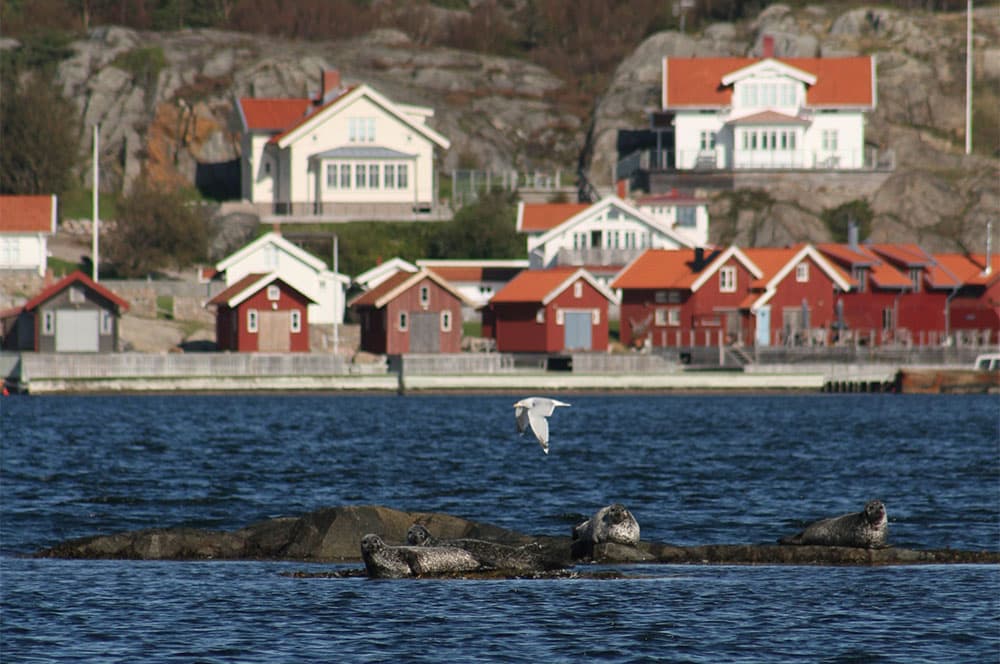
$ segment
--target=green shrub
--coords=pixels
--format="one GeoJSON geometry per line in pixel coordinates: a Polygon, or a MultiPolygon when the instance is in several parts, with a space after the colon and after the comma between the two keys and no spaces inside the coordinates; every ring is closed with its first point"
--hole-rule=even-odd
{"type": "Polygon", "coordinates": [[[112,65],[130,73],[137,84],[143,87],[148,87],[155,83],[161,70],[166,66],[165,55],[160,47],[143,47],[128,51],[117,56],[112,65]]]}

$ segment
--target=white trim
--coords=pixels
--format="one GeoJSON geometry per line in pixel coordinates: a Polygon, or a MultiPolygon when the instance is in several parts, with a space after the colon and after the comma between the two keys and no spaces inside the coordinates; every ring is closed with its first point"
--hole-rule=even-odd
{"type": "Polygon", "coordinates": [[[774,58],[766,58],[733,71],[722,77],[721,82],[723,86],[729,86],[739,81],[756,76],[761,71],[774,72],[779,76],[795,79],[810,86],[815,85],[817,79],[815,75],[782,62],[774,58]]]}
{"type": "Polygon", "coordinates": [[[812,259],[820,268],[842,291],[847,292],[851,290],[851,286],[849,282],[842,278],[840,274],[813,245],[807,244],[790,259],[784,265],[766,284],[765,292],[751,304],[750,309],[751,313],[756,314],[759,309],[770,301],[776,293],[778,284],[802,261],[806,258],[812,259]]]}
{"type": "Polygon", "coordinates": [[[542,304],[547,306],[552,300],[565,290],[578,279],[583,279],[592,286],[611,303],[615,304],[619,303],[617,296],[609,289],[594,278],[589,272],[582,268],[574,272],[549,292],[542,300],[542,304]]]}
{"type": "Polygon", "coordinates": [[[376,308],[381,308],[411,287],[425,278],[429,279],[453,295],[463,304],[467,306],[474,306],[474,303],[469,302],[465,296],[448,282],[432,271],[425,268],[422,268],[417,272],[390,291],[384,294],[372,304],[376,308]]]}
{"type": "Polygon", "coordinates": [[[709,280],[730,258],[734,258],[740,262],[752,274],[755,279],[763,277],[763,273],[757,265],[733,244],[714,260],[691,285],[691,291],[695,292],[709,280]]]}
{"type": "Polygon", "coordinates": [[[259,313],[257,309],[248,309],[246,315],[246,328],[248,333],[253,334],[258,333],[259,327],[259,313]]]}
{"type": "Polygon", "coordinates": [[[618,207],[625,213],[634,217],[640,222],[665,236],[683,248],[690,248],[694,246],[691,241],[676,232],[668,226],[661,223],[658,219],[614,195],[610,195],[574,215],[540,235],[531,240],[535,250],[542,247],[548,242],[566,233],[576,226],[598,215],[612,206],[618,207]]]}
{"type": "MultiPolygon", "coordinates": [[[[287,240],[277,233],[269,232],[217,263],[215,267],[217,271],[222,272],[268,244],[273,244],[279,248],[318,272],[329,271],[325,262],[287,240]]],[[[349,280],[341,275],[334,273],[339,277],[349,280]]]]}

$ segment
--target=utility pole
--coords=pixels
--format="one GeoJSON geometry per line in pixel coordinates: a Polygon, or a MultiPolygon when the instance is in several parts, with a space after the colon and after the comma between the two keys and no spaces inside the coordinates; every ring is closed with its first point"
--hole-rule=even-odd
{"type": "Polygon", "coordinates": [[[968,0],[967,5],[967,47],[966,70],[966,121],[965,144],[965,153],[970,154],[972,150],[972,110],[973,76],[973,0],[968,0]]]}
{"type": "Polygon", "coordinates": [[[93,152],[92,163],[93,176],[92,209],[92,278],[95,282],[99,281],[99,164],[99,124],[95,124],[93,130],[93,152]]]}

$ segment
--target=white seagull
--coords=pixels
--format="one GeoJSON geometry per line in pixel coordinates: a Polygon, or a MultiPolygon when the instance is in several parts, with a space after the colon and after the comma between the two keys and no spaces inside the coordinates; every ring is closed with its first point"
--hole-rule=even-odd
{"type": "Polygon", "coordinates": [[[551,415],[558,406],[567,406],[571,405],[554,399],[539,397],[532,397],[523,399],[514,404],[518,433],[522,435],[529,425],[539,442],[544,453],[548,453],[548,447],[549,434],[547,417],[551,415]]]}

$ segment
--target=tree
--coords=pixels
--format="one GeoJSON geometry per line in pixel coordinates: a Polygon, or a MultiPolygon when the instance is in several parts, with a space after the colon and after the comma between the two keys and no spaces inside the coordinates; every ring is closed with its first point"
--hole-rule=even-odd
{"type": "Polygon", "coordinates": [[[0,93],[0,194],[61,194],[73,187],[75,171],[80,161],[78,112],[61,94],[45,70],[37,70],[26,76],[3,75],[0,93]]]}
{"type": "Polygon", "coordinates": [[[849,238],[849,227],[852,222],[857,225],[859,241],[871,234],[871,223],[874,215],[867,201],[863,199],[858,199],[842,204],[835,208],[823,210],[820,215],[831,234],[833,240],[840,243],[847,242],[849,238]]]}
{"type": "Polygon", "coordinates": [[[182,190],[172,189],[141,179],[118,205],[118,218],[104,240],[104,255],[121,277],[141,277],[166,268],[183,268],[206,257],[209,243],[208,217],[194,201],[192,193],[182,190]]]}
{"type": "Polygon", "coordinates": [[[525,256],[525,241],[516,234],[516,208],[514,196],[507,192],[494,192],[481,197],[476,203],[460,209],[451,221],[443,223],[435,227],[427,248],[429,258],[517,258],[525,256]]]}

